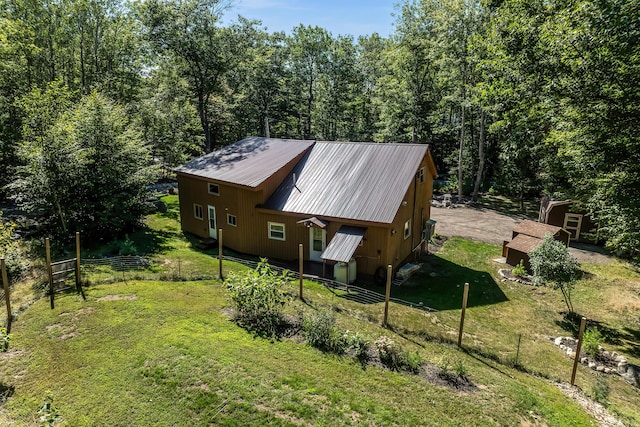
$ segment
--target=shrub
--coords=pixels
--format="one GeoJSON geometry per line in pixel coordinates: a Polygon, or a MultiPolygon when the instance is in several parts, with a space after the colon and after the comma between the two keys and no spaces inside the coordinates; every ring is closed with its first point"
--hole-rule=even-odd
{"type": "Polygon", "coordinates": [[[274,337],[278,335],[281,328],[284,324],[283,307],[292,297],[281,290],[289,281],[288,270],[279,275],[273,271],[265,259],[262,259],[255,270],[238,274],[231,272],[225,282],[234,304],[235,318],[242,326],[260,335],[274,337]]]}
{"type": "Polygon", "coordinates": [[[512,271],[513,275],[516,277],[523,277],[527,275],[527,271],[523,264],[523,260],[520,260],[519,264],[514,267],[512,271]]]}
{"type": "Polygon", "coordinates": [[[336,317],[334,312],[326,310],[322,310],[312,314],[302,317],[302,328],[308,343],[312,346],[324,351],[340,354],[345,353],[349,344],[348,339],[348,335],[340,332],[335,326],[336,317]]]}
{"type": "Polygon", "coordinates": [[[14,237],[16,225],[12,222],[2,220],[2,213],[0,210],[0,255],[5,258],[5,264],[7,269],[7,273],[10,281],[16,280],[28,269],[28,265],[21,251],[17,239],[14,237]]]}
{"type": "Polygon", "coordinates": [[[6,328],[0,328],[0,352],[4,352],[8,350],[10,340],[10,336],[7,332],[6,328]]]}
{"type": "Polygon", "coordinates": [[[133,256],[137,255],[138,252],[133,241],[130,239],[128,235],[126,235],[124,241],[118,242],[118,249],[119,255],[126,256],[133,256]]]}
{"type": "Polygon", "coordinates": [[[583,347],[585,352],[590,356],[594,358],[598,356],[600,350],[600,346],[603,341],[603,337],[597,328],[585,330],[583,337],[583,347]]]}
{"type": "Polygon", "coordinates": [[[604,406],[608,406],[608,400],[610,389],[606,380],[602,375],[598,375],[595,383],[592,389],[592,398],[596,401],[600,403],[604,406]]]}
{"type": "Polygon", "coordinates": [[[386,336],[382,336],[374,343],[377,349],[380,360],[387,368],[398,371],[401,370],[406,370],[412,372],[417,372],[422,364],[422,361],[418,353],[409,353],[405,351],[392,340],[386,336]]]}
{"type": "Polygon", "coordinates": [[[363,363],[367,362],[369,358],[368,350],[370,343],[368,339],[358,333],[356,333],[348,336],[348,342],[349,348],[354,351],[354,356],[359,362],[363,363]]]}
{"type": "Polygon", "coordinates": [[[576,260],[569,252],[567,247],[562,243],[556,240],[549,234],[547,234],[540,245],[533,249],[530,253],[530,263],[534,278],[534,284],[539,285],[544,285],[548,284],[554,289],[559,289],[562,293],[569,312],[574,312],[571,300],[571,294],[578,276],[579,270],[579,266],[576,260]]]}
{"type": "Polygon", "coordinates": [[[47,396],[45,397],[45,401],[42,406],[38,409],[39,419],[40,426],[45,427],[54,427],[57,422],[61,417],[58,412],[57,408],[53,404],[53,399],[50,394],[50,392],[47,392],[47,396]]]}

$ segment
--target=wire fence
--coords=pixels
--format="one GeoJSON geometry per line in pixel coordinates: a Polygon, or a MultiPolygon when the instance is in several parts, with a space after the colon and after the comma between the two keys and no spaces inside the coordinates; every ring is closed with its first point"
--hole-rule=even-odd
{"type": "MultiPolygon", "coordinates": [[[[462,343],[465,351],[511,366],[544,375],[550,375],[554,372],[567,370],[571,362],[569,357],[558,357],[559,349],[552,345],[547,345],[554,337],[535,334],[525,330],[516,330],[506,327],[496,331],[496,324],[477,319],[468,314],[466,318],[462,343]],[[546,363],[554,359],[552,367],[546,363]]],[[[118,256],[109,258],[81,259],[81,270],[82,282],[89,285],[95,285],[138,280],[183,281],[218,280],[218,266],[216,257],[205,263],[195,264],[187,260],[175,260],[160,262],[142,256],[118,256]]],[[[434,341],[456,346],[459,329],[460,310],[451,309],[440,311],[422,304],[397,298],[390,298],[389,328],[416,342],[434,341]],[[399,305],[408,308],[399,310],[399,305]]],[[[304,301],[315,306],[325,306],[352,317],[378,324],[383,323],[384,294],[364,287],[342,283],[329,279],[306,274],[302,277],[331,292],[319,292],[312,284],[304,287],[304,301]]],[[[239,269],[238,264],[254,270],[259,261],[225,255],[223,263],[223,274],[239,269]]],[[[271,264],[273,270],[281,273],[287,270],[291,279],[287,292],[297,296],[299,275],[298,271],[271,264]]],[[[0,286],[0,303],[5,294],[0,286]]],[[[42,291],[46,290],[46,277],[43,281],[42,291]]]]}

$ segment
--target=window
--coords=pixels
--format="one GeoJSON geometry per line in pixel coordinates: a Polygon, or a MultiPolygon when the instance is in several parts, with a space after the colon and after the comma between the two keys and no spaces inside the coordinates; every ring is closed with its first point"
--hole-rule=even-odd
{"type": "Polygon", "coordinates": [[[227,214],[227,223],[232,226],[236,227],[237,225],[237,218],[235,215],[227,214]]]}
{"type": "Polygon", "coordinates": [[[424,183],[425,177],[425,172],[424,168],[421,168],[418,174],[420,183],[424,183]]]}
{"type": "Polygon", "coordinates": [[[407,239],[411,234],[411,219],[410,219],[406,221],[404,227],[404,239],[407,239]]]}
{"type": "Polygon", "coordinates": [[[194,204],[194,217],[197,219],[202,220],[203,218],[203,208],[202,206],[198,204],[194,204]]]}
{"type": "Polygon", "coordinates": [[[214,195],[220,195],[220,189],[218,184],[210,183],[208,183],[208,193],[214,195]]]}
{"type": "Polygon", "coordinates": [[[268,222],[269,232],[269,239],[280,240],[284,241],[285,239],[285,225],[281,223],[268,222]]]}

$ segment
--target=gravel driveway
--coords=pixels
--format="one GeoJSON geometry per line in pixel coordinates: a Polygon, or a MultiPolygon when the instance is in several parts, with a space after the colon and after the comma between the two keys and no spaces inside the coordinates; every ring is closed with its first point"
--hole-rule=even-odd
{"type": "MultiPolygon", "coordinates": [[[[435,231],[439,234],[445,236],[457,236],[476,241],[485,242],[501,246],[505,240],[511,240],[513,226],[527,218],[523,216],[511,216],[502,214],[492,210],[480,207],[469,207],[465,205],[454,205],[454,207],[444,208],[435,206],[431,206],[431,219],[437,221],[435,231]]],[[[578,243],[572,243],[570,249],[571,254],[581,263],[610,263],[612,258],[603,253],[603,247],[578,243]]]]}

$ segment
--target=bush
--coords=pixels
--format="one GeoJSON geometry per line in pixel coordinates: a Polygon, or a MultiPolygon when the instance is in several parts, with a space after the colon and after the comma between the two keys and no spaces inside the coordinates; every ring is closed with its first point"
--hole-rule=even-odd
{"type": "Polygon", "coordinates": [[[369,355],[368,350],[370,343],[368,339],[358,333],[348,336],[348,342],[349,348],[353,350],[355,358],[362,363],[366,363],[369,359],[369,355]]]}
{"type": "Polygon", "coordinates": [[[225,282],[234,305],[236,319],[242,326],[262,336],[276,337],[285,323],[282,308],[292,297],[282,290],[283,286],[287,284],[289,280],[288,271],[284,272],[280,275],[273,271],[265,259],[262,259],[255,270],[239,274],[231,272],[225,282]]]}
{"type": "Polygon", "coordinates": [[[596,382],[593,387],[592,392],[592,398],[596,401],[600,403],[604,406],[608,406],[608,400],[610,389],[606,380],[602,375],[597,375],[596,382]]]}
{"type": "Polygon", "coordinates": [[[8,350],[10,340],[10,336],[7,332],[6,328],[0,328],[0,352],[4,352],[8,350]]]}
{"type": "Polygon", "coordinates": [[[527,271],[523,264],[523,260],[520,260],[519,264],[517,265],[513,268],[512,273],[515,277],[523,277],[527,275],[527,271]]]}
{"type": "Polygon", "coordinates": [[[548,233],[543,239],[542,243],[530,252],[530,262],[535,285],[544,285],[548,284],[554,289],[559,289],[562,293],[569,312],[574,312],[573,306],[571,300],[571,294],[579,273],[579,266],[577,261],[569,252],[567,247],[562,243],[556,240],[548,233]]]}
{"type": "Polygon", "coordinates": [[[10,281],[16,281],[28,268],[28,264],[23,255],[18,244],[18,240],[14,236],[16,226],[14,223],[6,221],[6,223],[2,218],[2,213],[0,210],[0,255],[4,257],[8,276],[10,281]]]}
{"type": "Polygon", "coordinates": [[[134,242],[130,239],[128,235],[126,235],[125,240],[117,243],[119,255],[126,256],[134,256],[138,254],[137,248],[135,246],[134,242]]]}
{"type": "Polygon", "coordinates": [[[340,332],[335,326],[336,317],[333,311],[322,310],[307,316],[302,316],[302,328],[308,343],[312,346],[321,350],[338,354],[342,354],[346,352],[349,344],[347,335],[340,332]]]}
{"type": "Polygon", "coordinates": [[[387,368],[397,371],[404,370],[417,373],[421,365],[422,361],[418,353],[409,353],[405,351],[392,340],[386,336],[382,336],[374,343],[377,349],[380,360],[387,368]]]}
{"type": "Polygon", "coordinates": [[[596,358],[600,351],[600,346],[603,341],[603,337],[597,328],[593,328],[585,331],[583,335],[583,346],[585,353],[594,358],[596,358]]]}

